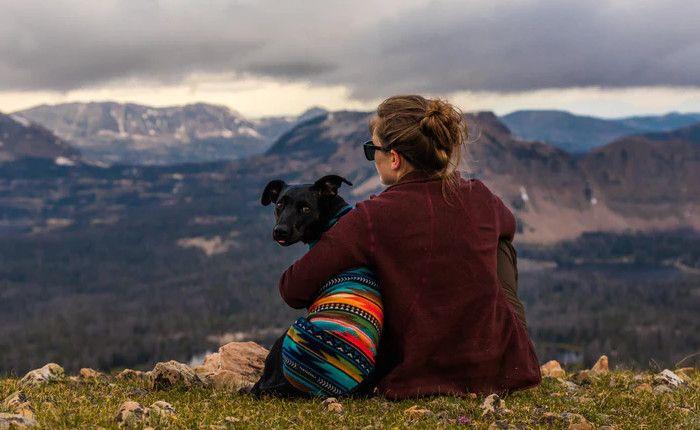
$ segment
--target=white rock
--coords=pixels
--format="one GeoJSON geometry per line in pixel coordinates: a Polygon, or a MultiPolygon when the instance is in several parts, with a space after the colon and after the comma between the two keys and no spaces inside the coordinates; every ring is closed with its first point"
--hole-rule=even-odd
{"type": "Polygon", "coordinates": [[[163,388],[167,388],[178,385],[182,385],[186,387],[190,387],[202,385],[202,381],[192,368],[183,363],[172,360],[170,361],[157,363],[151,373],[151,388],[158,389],[163,388]]]}
{"type": "Polygon", "coordinates": [[[29,372],[21,379],[20,383],[23,385],[35,385],[44,384],[53,381],[59,380],[64,377],[64,369],[59,365],[55,363],[49,363],[38,369],[33,370],[29,372]]]}
{"type": "Polygon", "coordinates": [[[669,369],[665,369],[658,374],[654,376],[654,381],[659,384],[662,384],[669,387],[675,389],[687,383],[673,372],[669,369]]]}

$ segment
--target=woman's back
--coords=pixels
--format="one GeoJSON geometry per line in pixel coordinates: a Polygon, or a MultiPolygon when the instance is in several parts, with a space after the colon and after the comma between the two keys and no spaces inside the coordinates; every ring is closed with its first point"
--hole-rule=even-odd
{"type": "Polygon", "coordinates": [[[384,330],[379,347],[376,381],[379,393],[389,398],[400,398],[439,393],[463,395],[472,392],[501,392],[536,385],[540,380],[539,367],[534,350],[523,325],[518,321],[498,283],[496,268],[496,256],[499,237],[512,239],[515,228],[514,216],[481,181],[459,179],[458,193],[449,195],[451,206],[443,199],[441,182],[420,171],[413,171],[403,176],[400,181],[369,200],[362,202],[329,230],[309,253],[319,251],[307,259],[317,263],[306,267],[303,256],[282,278],[279,292],[292,307],[304,303],[312,293],[303,283],[321,282],[334,271],[357,264],[369,265],[378,276],[384,304],[384,330]]]}
{"type": "Polygon", "coordinates": [[[453,206],[449,206],[442,197],[440,180],[427,180],[418,172],[391,187],[368,203],[368,212],[372,216],[377,245],[375,267],[380,280],[385,304],[384,343],[380,345],[380,373],[385,370],[377,388],[386,395],[403,397],[432,392],[498,391],[539,383],[539,365],[524,330],[509,307],[498,281],[496,269],[496,256],[499,237],[514,238],[515,218],[479,180],[460,180],[458,197],[450,195],[453,206]],[[410,213],[410,223],[399,221],[405,213],[410,213]],[[509,361],[515,366],[503,368],[509,361]]]}

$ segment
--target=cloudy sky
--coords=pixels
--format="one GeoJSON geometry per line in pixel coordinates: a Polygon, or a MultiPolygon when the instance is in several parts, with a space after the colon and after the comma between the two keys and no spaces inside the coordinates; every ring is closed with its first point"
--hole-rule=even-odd
{"type": "Polygon", "coordinates": [[[340,1],[156,0],[42,1],[24,0],[0,0],[0,111],[9,112],[42,103],[97,100],[129,101],[160,106],[202,101],[223,104],[250,116],[295,114],[317,104],[331,109],[373,109],[382,98],[402,92],[446,97],[466,110],[489,109],[502,113],[525,108],[556,108],[609,117],[672,111],[700,111],[700,2],[693,0],[604,0],[592,1],[512,0],[434,1],[410,0],[371,2],[356,0],[340,1]]]}

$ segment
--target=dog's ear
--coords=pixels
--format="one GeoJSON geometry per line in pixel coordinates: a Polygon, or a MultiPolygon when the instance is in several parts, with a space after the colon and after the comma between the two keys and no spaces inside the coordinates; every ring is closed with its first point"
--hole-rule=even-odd
{"type": "Polygon", "coordinates": [[[283,180],[271,180],[266,186],[262,194],[261,199],[261,203],[264,207],[272,203],[276,203],[282,191],[287,185],[283,180]]]}
{"type": "Polygon", "coordinates": [[[346,179],[338,175],[327,175],[317,180],[314,184],[312,188],[319,190],[322,196],[333,196],[337,195],[338,190],[343,182],[347,184],[352,186],[352,183],[346,179]]]}

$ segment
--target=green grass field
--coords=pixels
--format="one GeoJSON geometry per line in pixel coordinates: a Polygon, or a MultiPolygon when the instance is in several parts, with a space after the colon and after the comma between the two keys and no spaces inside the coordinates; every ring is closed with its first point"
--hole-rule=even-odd
{"type": "MultiPolygon", "coordinates": [[[[144,382],[109,379],[103,381],[70,379],[32,387],[20,387],[19,379],[8,377],[0,379],[0,399],[4,399],[19,390],[26,394],[38,425],[32,428],[51,429],[74,429],[119,428],[115,418],[122,403],[128,400],[135,401],[146,407],[159,400],[169,402],[175,409],[174,414],[137,423],[133,428],[196,429],[266,429],[287,428],[310,429],[341,429],[408,428],[425,429],[448,428],[600,428],[606,425],[616,429],[700,429],[700,376],[697,371],[689,377],[687,384],[671,392],[659,393],[636,389],[639,385],[652,380],[652,373],[639,374],[623,371],[614,371],[596,378],[589,384],[566,388],[562,381],[546,377],[538,388],[515,393],[505,398],[505,408],[483,416],[481,406],[486,396],[460,398],[449,396],[435,396],[403,401],[389,401],[381,397],[363,400],[339,399],[343,410],[332,410],[322,403],[324,399],[310,400],[255,399],[247,395],[210,388],[150,390],[144,382]],[[581,414],[593,427],[570,427],[572,420],[568,414],[581,414]]],[[[10,412],[6,404],[0,412],[10,412]]]]}

